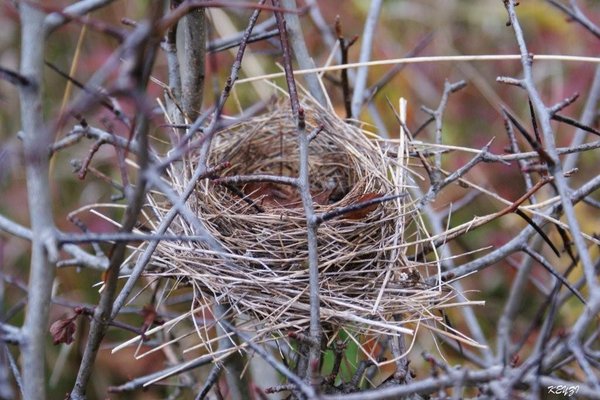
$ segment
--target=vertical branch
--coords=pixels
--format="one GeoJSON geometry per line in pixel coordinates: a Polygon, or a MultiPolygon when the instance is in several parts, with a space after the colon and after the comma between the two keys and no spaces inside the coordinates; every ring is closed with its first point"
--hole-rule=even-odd
{"type": "Polygon", "coordinates": [[[51,133],[44,125],[42,114],[42,86],[45,33],[43,28],[44,14],[36,8],[36,4],[25,2],[19,4],[21,24],[21,73],[30,83],[19,87],[22,127],[26,169],[28,199],[32,232],[32,249],[29,279],[28,306],[22,331],[23,337],[22,353],[23,357],[22,370],[27,377],[24,383],[24,394],[27,399],[46,399],[45,358],[45,347],[51,290],[55,273],[54,263],[57,257],[48,172],[49,160],[47,151],[51,138],[51,133]]]}
{"type": "MultiPolygon", "coordinates": [[[[318,223],[314,210],[310,188],[309,165],[309,141],[306,129],[304,111],[300,106],[291,63],[291,54],[287,38],[287,33],[285,21],[280,13],[276,13],[282,47],[283,48],[284,66],[292,111],[293,115],[296,120],[299,144],[299,166],[298,187],[304,208],[307,226],[308,261],[309,269],[310,324],[310,344],[307,376],[312,376],[314,371],[318,371],[320,364],[321,336],[319,281],[317,235],[318,223]]],[[[278,1],[273,0],[274,5],[278,5],[278,1]]]]}
{"type": "MultiPolygon", "coordinates": [[[[360,63],[370,61],[374,36],[374,32],[376,28],[382,4],[382,0],[372,0],[365,25],[362,37],[362,44],[359,59],[360,63]]],[[[352,114],[355,118],[359,117],[361,108],[363,103],[365,89],[367,84],[368,69],[367,65],[359,67],[356,75],[355,84],[352,101],[352,114]]]]}
{"type": "MultiPolygon", "coordinates": [[[[296,13],[285,13],[286,26],[288,30],[288,40],[291,45],[297,62],[301,69],[308,69],[315,68],[314,62],[308,51],[304,38],[299,17],[296,13]]],[[[326,96],[324,92],[317,73],[312,73],[305,76],[308,89],[311,94],[316,100],[320,104],[324,107],[327,105],[326,96]]],[[[282,5],[287,9],[297,9],[296,0],[281,0],[282,5]]]]}
{"type": "MultiPolygon", "coordinates": [[[[434,142],[439,145],[442,144],[442,137],[443,117],[448,101],[450,94],[451,94],[460,90],[466,86],[466,81],[460,81],[453,83],[446,81],[445,84],[443,94],[437,109],[433,110],[423,107],[422,110],[431,115],[435,122],[436,128],[434,142]]],[[[441,172],[442,156],[441,152],[436,152],[434,158],[435,167],[430,177],[434,186],[440,183],[442,176],[441,172]]]]}
{"type": "MultiPolygon", "coordinates": [[[[181,193],[180,197],[182,204],[186,202],[189,197],[195,189],[198,181],[207,177],[212,171],[207,165],[211,139],[217,129],[220,114],[229,95],[232,87],[237,79],[243,56],[249,38],[261,11],[258,9],[253,12],[248,25],[245,31],[234,63],[231,69],[230,75],[216,105],[213,118],[211,125],[206,129],[203,139],[201,153],[199,159],[198,166],[191,177],[188,184],[181,193]]],[[[149,242],[141,256],[137,259],[136,264],[131,273],[123,288],[115,300],[112,314],[113,318],[117,315],[118,311],[122,308],[140,276],[151,259],[152,255],[160,241],[149,242]]],[[[173,207],[163,218],[156,232],[159,235],[164,235],[175,218],[180,212],[177,207],[173,207]]],[[[201,122],[205,120],[200,116],[189,129],[188,135],[198,130],[201,122]]],[[[265,0],[261,0],[259,4],[264,4],[265,0]]]]}
{"type": "Polygon", "coordinates": [[[205,9],[203,8],[194,8],[177,23],[177,54],[179,58],[179,62],[181,79],[181,104],[184,112],[188,119],[192,121],[199,117],[203,96],[205,72],[206,38],[206,26],[205,9]]]}
{"type": "MultiPolygon", "coordinates": [[[[257,8],[252,14],[249,20],[248,26],[244,32],[235,60],[232,66],[230,74],[224,87],[215,105],[215,109],[212,121],[202,139],[202,145],[199,158],[199,165],[207,166],[208,158],[210,150],[212,139],[217,130],[223,108],[238,77],[239,72],[244,54],[250,37],[260,14],[260,8],[257,8]]],[[[199,125],[195,122],[189,129],[190,132],[199,129],[199,125]]],[[[260,5],[264,4],[267,0],[259,0],[260,5]]],[[[199,116],[198,120],[202,119],[199,116]]]]}
{"type": "MultiPolygon", "coordinates": [[[[514,133],[513,127],[508,118],[506,114],[506,110],[503,110],[503,116],[505,128],[509,139],[510,151],[514,154],[518,154],[520,151],[519,146],[514,133]]],[[[529,190],[533,187],[533,183],[530,174],[526,170],[527,166],[527,162],[522,159],[517,160],[521,173],[523,177],[526,189],[529,190]]],[[[537,202],[534,193],[530,198],[533,202],[537,202]]]]}
{"type": "MultiPolygon", "coordinates": [[[[122,77],[123,90],[132,90],[134,99],[138,102],[138,113],[135,124],[135,137],[138,141],[140,148],[138,156],[138,163],[141,171],[147,170],[149,163],[148,143],[149,117],[144,106],[145,98],[145,90],[147,85],[159,42],[155,32],[155,24],[162,14],[162,6],[153,10],[150,20],[139,24],[136,29],[124,43],[122,48],[127,49],[128,58],[123,64],[125,68],[122,77]]],[[[85,392],[99,348],[111,320],[120,267],[126,254],[127,242],[123,241],[115,244],[111,250],[109,266],[105,274],[104,288],[98,305],[95,310],[82,360],[74,387],[70,395],[71,399],[82,400],[86,398],[85,392]]],[[[143,205],[146,191],[146,177],[145,173],[139,173],[134,192],[130,197],[121,227],[121,232],[131,232],[137,221],[139,213],[143,205]]]]}
{"type": "MultiPolygon", "coordinates": [[[[167,110],[172,123],[177,124],[183,124],[184,122],[182,112],[179,102],[181,98],[181,77],[179,61],[177,51],[177,30],[178,24],[174,23],[166,32],[165,39],[162,47],[166,55],[168,70],[168,84],[169,86],[168,93],[165,94],[167,110]]],[[[177,0],[171,0],[171,9],[177,6],[177,0]]]]}
{"type": "MultiPolygon", "coordinates": [[[[225,369],[225,374],[229,391],[229,395],[232,400],[248,400],[252,398],[249,391],[248,374],[244,374],[245,364],[244,358],[237,352],[227,359],[225,369]]],[[[220,337],[219,342],[219,351],[225,351],[232,348],[237,345],[237,339],[230,336],[228,331],[217,322],[217,335],[220,337]]],[[[226,321],[232,325],[229,321],[234,319],[227,315],[227,306],[218,303],[213,309],[216,321],[226,321]]]]}
{"type": "Polygon", "coordinates": [[[524,75],[522,84],[530,98],[539,119],[546,146],[545,150],[549,157],[548,170],[553,176],[576,248],[579,253],[590,292],[595,292],[599,289],[595,274],[594,267],[585,244],[578,221],[575,214],[573,204],[569,196],[569,187],[563,172],[556,148],[554,134],[551,124],[551,117],[550,112],[543,102],[535,86],[532,68],[532,57],[527,48],[521,27],[516,15],[514,0],[506,0],[505,4],[507,8],[510,23],[514,31],[521,55],[521,61],[524,75]]]}
{"type": "MultiPolygon", "coordinates": [[[[338,14],[335,23],[335,29],[340,48],[341,64],[348,64],[348,51],[358,38],[358,36],[353,37],[349,42],[343,37],[340,18],[338,14]]],[[[348,69],[341,69],[341,82],[343,94],[344,105],[347,119],[352,119],[352,110],[350,88],[348,78],[348,69]]]]}

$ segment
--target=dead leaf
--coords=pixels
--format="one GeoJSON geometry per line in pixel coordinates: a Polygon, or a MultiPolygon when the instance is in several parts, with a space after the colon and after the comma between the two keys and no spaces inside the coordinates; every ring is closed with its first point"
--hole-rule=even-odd
{"type": "Polygon", "coordinates": [[[78,315],[73,315],[72,317],[68,317],[60,319],[51,324],[49,331],[53,339],[53,344],[57,345],[61,343],[70,344],[74,341],[74,334],[76,330],[76,325],[75,321],[78,315]]]}
{"type": "MultiPolygon", "coordinates": [[[[259,206],[269,209],[281,208],[290,209],[294,209],[302,207],[302,201],[299,193],[293,186],[279,184],[268,182],[252,182],[245,185],[242,190],[244,194],[254,201],[259,206]]],[[[325,205],[329,203],[332,190],[328,189],[315,194],[311,192],[314,204],[325,205]]]]}
{"type": "Polygon", "coordinates": [[[321,192],[317,194],[313,194],[312,196],[313,200],[314,203],[320,205],[325,205],[329,204],[330,198],[333,191],[333,189],[329,189],[321,192]]]}
{"type": "MultiPolygon", "coordinates": [[[[350,211],[342,216],[342,218],[347,219],[354,220],[358,220],[366,218],[368,214],[374,211],[379,207],[379,203],[375,203],[359,209],[358,210],[350,211]]],[[[372,192],[361,195],[352,203],[348,206],[357,205],[381,197],[380,193],[372,192]]]]}

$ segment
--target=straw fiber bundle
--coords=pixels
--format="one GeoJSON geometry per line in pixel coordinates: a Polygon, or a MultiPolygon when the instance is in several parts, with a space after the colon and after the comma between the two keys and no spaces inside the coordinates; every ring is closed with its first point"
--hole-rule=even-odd
{"type": "MultiPolygon", "coordinates": [[[[309,276],[305,213],[297,190],[292,186],[269,182],[224,183],[214,178],[200,181],[187,203],[223,250],[222,255],[200,242],[161,242],[154,256],[155,274],[174,278],[175,282],[189,284],[195,289],[197,304],[226,303],[237,313],[249,317],[257,334],[270,335],[307,329],[309,322],[309,276]]],[[[450,294],[424,284],[422,276],[429,269],[408,260],[407,251],[418,252],[420,247],[406,242],[421,242],[427,237],[407,195],[337,217],[320,224],[318,232],[321,314],[327,332],[340,327],[354,332],[395,334],[406,332],[410,322],[434,318],[431,309],[448,300],[450,294]]],[[[319,126],[325,128],[311,141],[309,158],[311,190],[316,213],[324,213],[377,197],[405,193],[406,158],[402,147],[390,158],[383,149],[382,141],[368,137],[366,132],[341,120],[318,106],[305,100],[307,131],[319,126]]],[[[277,103],[269,113],[230,127],[216,135],[212,144],[210,165],[229,160],[231,166],[220,173],[220,178],[264,174],[297,177],[299,165],[297,130],[289,109],[284,103],[277,103]]],[[[171,171],[169,178],[177,189],[183,188],[196,165],[194,160],[186,160],[182,171],[171,171]]],[[[155,192],[149,199],[158,221],[168,212],[168,204],[155,192]]],[[[169,234],[194,234],[193,229],[179,216],[171,226],[169,234]]]]}

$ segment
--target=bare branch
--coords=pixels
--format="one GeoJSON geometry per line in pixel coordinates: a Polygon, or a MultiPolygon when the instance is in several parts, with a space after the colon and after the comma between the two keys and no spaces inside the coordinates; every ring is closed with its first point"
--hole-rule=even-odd
{"type": "Polygon", "coordinates": [[[570,0],[570,6],[567,6],[557,0],[547,0],[547,2],[562,11],[567,15],[573,20],[577,22],[600,40],[600,27],[587,18],[587,17],[581,10],[577,4],[576,0],[570,0]]]}
{"type": "Polygon", "coordinates": [[[20,87],[21,119],[26,166],[29,209],[32,226],[32,247],[28,299],[28,307],[22,331],[24,345],[22,349],[23,358],[22,371],[28,377],[24,382],[25,399],[46,399],[45,360],[45,345],[49,306],[55,271],[54,263],[58,257],[55,239],[55,230],[52,213],[52,203],[48,175],[48,162],[47,151],[52,133],[46,127],[42,118],[42,99],[41,92],[45,38],[43,26],[44,13],[37,9],[36,4],[21,3],[19,7],[21,23],[21,69],[20,74],[33,84],[20,87]]]}
{"type": "Polygon", "coordinates": [[[212,355],[204,355],[178,365],[176,365],[163,370],[158,371],[145,376],[136,378],[122,385],[109,387],[108,392],[117,393],[131,391],[142,388],[147,387],[150,382],[156,382],[160,379],[166,379],[172,376],[178,375],[194,369],[208,364],[213,361],[212,355]]]}
{"type": "Polygon", "coordinates": [[[310,190],[309,161],[309,141],[304,118],[304,111],[300,106],[293,72],[285,22],[281,14],[276,13],[284,59],[284,67],[293,117],[296,121],[299,145],[299,162],[298,187],[305,213],[307,228],[307,235],[309,278],[310,318],[310,335],[313,342],[310,346],[309,352],[307,377],[312,377],[312,372],[319,369],[321,357],[321,340],[322,336],[320,314],[319,274],[317,233],[318,227],[317,219],[314,210],[313,202],[310,190]]]}
{"type": "MultiPolygon", "coordinates": [[[[369,61],[370,61],[374,37],[382,5],[382,0],[373,0],[371,3],[363,31],[362,42],[359,59],[360,64],[369,61]]],[[[359,118],[360,112],[363,102],[367,85],[368,67],[366,66],[362,66],[358,68],[354,85],[354,90],[352,100],[352,116],[355,118],[359,118]]]]}
{"type": "Polygon", "coordinates": [[[82,16],[90,12],[106,6],[115,0],[81,0],[68,6],[59,13],[52,13],[46,16],[43,22],[46,35],[49,34],[59,27],[69,22],[69,16],[76,17],[82,16]]]}
{"type": "Polygon", "coordinates": [[[548,164],[549,172],[555,177],[555,182],[573,238],[581,259],[589,288],[593,291],[598,289],[598,283],[596,279],[593,266],[586,246],[582,236],[581,231],[569,194],[570,189],[564,176],[562,168],[556,149],[553,129],[550,122],[551,118],[550,112],[543,102],[535,86],[532,68],[532,60],[526,46],[524,36],[515,12],[515,4],[513,0],[507,0],[506,5],[510,22],[515,34],[521,54],[521,62],[524,73],[523,83],[526,90],[538,116],[543,134],[546,147],[544,151],[550,159],[551,163],[548,164]]]}
{"type": "Polygon", "coordinates": [[[304,382],[296,375],[287,368],[280,362],[275,359],[274,357],[259,346],[253,343],[252,339],[247,336],[234,327],[226,320],[219,321],[224,326],[226,330],[238,336],[254,351],[260,356],[270,365],[291,382],[309,399],[316,398],[316,394],[313,388],[304,382]]]}
{"type": "MultiPolygon", "coordinates": [[[[116,292],[120,266],[126,254],[127,242],[119,242],[113,246],[106,276],[105,285],[98,306],[95,310],[87,342],[75,384],[70,396],[74,400],[85,399],[86,388],[91,375],[93,365],[101,342],[105,334],[112,316],[114,296],[116,292]]],[[[130,59],[124,62],[124,66],[132,69],[125,71],[130,82],[124,83],[130,85],[130,89],[142,98],[150,76],[150,67],[153,63],[159,42],[155,36],[155,24],[162,13],[162,7],[157,7],[152,13],[150,19],[137,25],[136,30],[143,32],[139,36],[132,34],[122,46],[126,47],[131,46],[130,59]]],[[[145,174],[139,174],[134,191],[130,197],[121,227],[121,232],[129,232],[134,228],[144,201],[146,189],[146,178],[145,174]]],[[[149,157],[148,139],[149,121],[148,116],[142,108],[137,115],[135,136],[140,142],[140,153],[138,157],[138,163],[141,170],[146,170],[150,162],[149,157]]]]}
{"type": "MultiPolygon", "coordinates": [[[[298,64],[301,69],[310,69],[315,67],[314,62],[307,49],[299,17],[296,13],[286,13],[284,17],[286,22],[286,26],[288,33],[288,38],[289,42],[292,47],[295,58],[298,64]]],[[[320,104],[325,107],[327,103],[326,96],[324,92],[317,73],[313,73],[306,76],[307,87],[310,93],[316,100],[320,104]]],[[[297,9],[296,0],[281,0],[283,7],[290,9],[297,9]]]]}
{"type": "Polygon", "coordinates": [[[200,113],[203,97],[205,69],[206,39],[206,23],[205,12],[203,8],[197,8],[189,11],[177,24],[177,53],[180,58],[179,62],[181,82],[181,105],[187,118],[193,121],[197,119],[200,113]]]}

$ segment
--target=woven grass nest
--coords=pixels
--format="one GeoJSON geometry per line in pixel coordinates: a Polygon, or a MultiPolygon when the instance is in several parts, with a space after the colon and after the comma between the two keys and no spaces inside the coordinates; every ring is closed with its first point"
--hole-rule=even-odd
{"type": "MultiPolygon", "coordinates": [[[[236,314],[247,316],[257,335],[267,336],[307,330],[310,317],[308,256],[305,212],[295,187],[279,184],[259,182],[223,185],[213,179],[203,179],[187,202],[226,254],[218,254],[200,242],[160,242],[154,257],[155,273],[194,288],[196,304],[228,303],[236,314]]],[[[419,252],[419,244],[427,239],[420,218],[414,211],[409,195],[352,213],[348,213],[322,223],[318,228],[321,316],[328,335],[340,328],[359,333],[405,334],[413,322],[433,318],[432,309],[447,301],[453,295],[425,284],[423,278],[429,268],[408,260],[407,252],[419,252]]],[[[309,158],[311,190],[316,213],[323,213],[379,196],[405,193],[407,156],[397,141],[394,152],[387,152],[383,149],[390,144],[342,120],[309,100],[303,100],[308,133],[320,125],[324,129],[311,141],[309,158]]],[[[227,128],[216,135],[212,144],[210,166],[229,160],[231,167],[219,173],[220,177],[263,174],[297,177],[299,164],[298,133],[290,108],[283,102],[278,102],[265,114],[227,128]]],[[[174,188],[183,190],[196,165],[195,159],[184,160],[184,169],[169,172],[174,188]]],[[[153,193],[149,198],[157,224],[171,207],[160,194],[153,193]]],[[[195,234],[182,217],[177,217],[170,227],[170,235],[195,234]]]]}

